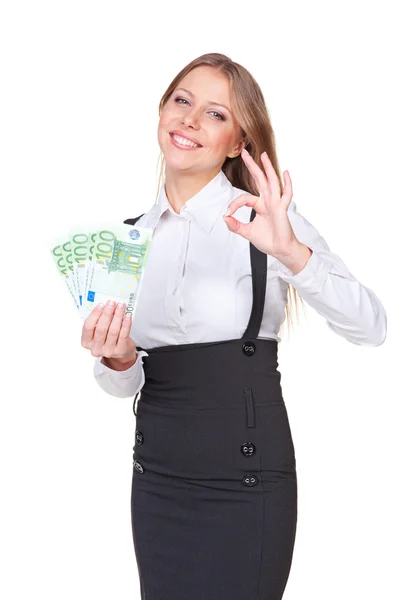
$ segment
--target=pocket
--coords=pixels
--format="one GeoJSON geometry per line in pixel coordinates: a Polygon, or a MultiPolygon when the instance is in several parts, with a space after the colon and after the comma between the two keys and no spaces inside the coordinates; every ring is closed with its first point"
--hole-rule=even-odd
{"type": "Polygon", "coordinates": [[[246,403],[246,427],[251,428],[256,428],[255,417],[255,405],[252,390],[252,388],[244,388],[244,392],[246,403]]]}

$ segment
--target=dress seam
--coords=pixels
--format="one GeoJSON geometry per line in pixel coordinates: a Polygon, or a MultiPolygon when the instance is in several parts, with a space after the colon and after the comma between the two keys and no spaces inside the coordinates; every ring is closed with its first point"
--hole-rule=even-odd
{"type": "MultiPolygon", "coordinates": [[[[157,404],[146,401],[142,401],[140,398],[141,406],[145,405],[154,406],[161,408],[166,408],[169,410],[185,410],[189,411],[202,410],[223,410],[227,409],[234,410],[247,410],[245,405],[241,406],[220,406],[190,407],[179,406],[177,407],[171,406],[166,402],[162,404],[157,404]]],[[[264,407],[273,406],[282,406],[285,404],[279,400],[275,402],[263,403],[255,403],[255,406],[260,406],[264,407]]]]}
{"type": "MultiPolygon", "coordinates": [[[[262,492],[261,496],[262,500],[262,514],[261,537],[261,541],[260,558],[258,572],[258,576],[255,591],[254,600],[259,600],[259,593],[261,576],[262,570],[263,552],[264,544],[264,534],[265,512],[265,502],[264,487],[262,478],[260,477],[261,488],[262,492]]],[[[259,455],[259,467],[261,473],[262,471],[261,458],[259,455]]]]}

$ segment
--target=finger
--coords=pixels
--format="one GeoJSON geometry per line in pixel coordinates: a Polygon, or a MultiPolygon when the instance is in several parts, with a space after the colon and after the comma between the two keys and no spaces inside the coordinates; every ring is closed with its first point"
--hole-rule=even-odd
{"type": "Polygon", "coordinates": [[[104,304],[100,303],[94,307],[89,316],[85,319],[82,330],[81,341],[81,345],[86,348],[90,348],[96,326],[101,316],[104,306],[104,304]]]}
{"type": "Polygon", "coordinates": [[[280,200],[281,194],[281,190],[280,183],[274,168],[266,152],[263,152],[261,155],[262,164],[264,165],[267,177],[273,197],[280,200]]]}
{"type": "Polygon", "coordinates": [[[259,195],[263,194],[265,195],[269,194],[269,188],[268,181],[264,172],[257,164],[247,150],[243,148],[241,155],[248,169],[252,175],[256,183],[259,195]]]}
{"type": "Polygon", "coordinates": [[[243,223],[231,216],[225,217],[225,221],[227,226],[229,230],[245,238],[245,239],[250,240],[250,238],[252,223],[243,223]]]}
{"type": "Polygon", "coordinates": [[[252,223],[243,223],[239,221],[231,215],[233,213],[240,207],[245,205],[250,206],[256,209],[256,204],[261,200],[259,197],[246,194],[242,194],[231,202],[227,210],[225,215],[223,215],[227,226],[229,230],[244,237],[246,239],[250,240],[251,233],[252,223]]]}
{"type": "Polygon", "coordinates": [[[283,172],[284,184],[284,191],[281,199],[284,203],[284,204],[287,209],[289,205],[293,196],[293,192],[292,181],[289,174],[288,170],[287,170],[283,172]]]}
{"type": "Polygon", "coordinates": [[[103,348],[108,332],[109,326],[111,322],[115,309],[116,305],[115,301],[109,300],[105,306],[95,329],[91,347],[92,355],[95,356],[101,356],[103,348]]]}
{"type": "Polygon", "coordinates": [[[115,350],[117,344],[119,333],[121,326],[125,310],[125,304],[121,302],[117,304],[117,305],[108,329],[103,349],[103,355],[111,357],[115,350]]]}
{"type": "Polygon", "coordinates": [[[236,198],[230,203],[224,216],[228,216],[233,214],[239,208],[244,205],[249,206],[255,208],[256,212],[261,212],[257,208],[257,203],[260,207],[260,198],[249,194],[242,194],[236,198]]]}
{"type": "Polygon", "coordinates": [[[117,348],[118,352],[123,346],[125,346],[126,342],[130,337],[131,328],[132,324],[132,320],[131,313],[129,312],[125,314],[123,319],[122,326],[121,326],[117,343],[117,348]]]}

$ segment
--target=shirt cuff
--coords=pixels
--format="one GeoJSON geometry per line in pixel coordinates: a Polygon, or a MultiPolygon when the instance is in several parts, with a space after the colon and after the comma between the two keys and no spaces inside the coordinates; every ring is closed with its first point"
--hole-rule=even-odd
{"type": "Polygon", "coordinates": [[[329,270],[328,265],[323,262],[316,250],[307,244],[312,251],[312,253],[303,269],[295,275],[284,265],[279,261],[280,265],[278,272],[278,276],[287,283],[291,284],[300,292],[317,293],[323,286],[328,276],[329,270]]]}
{"type": "Polygon", "coordinates": [[[135,362],[132,366],[127,369],[122,371],[118,371],[110,368],[103,364],[101,361],[103,357],[97,357],[94,366],[94,375],[96,376],[105,373],[112,374],[113,379],[118,379],[131,378],[141,369],[142,363],[141,357],[145,356],[149,356],[147,352],[143,350],[139,351],[136,351],[137,357],[135,362]]]}

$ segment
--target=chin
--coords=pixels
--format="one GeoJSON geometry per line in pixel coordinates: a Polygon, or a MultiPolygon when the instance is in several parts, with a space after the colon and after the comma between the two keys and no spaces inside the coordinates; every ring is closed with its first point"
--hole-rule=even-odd
{"type": "Polygon", "coordinates": [[[190,163],[190,164],[177,163],[176,161],[168,161],[165,157],[165,163],[169,170],[177,171],[188,171],[194,169],[194,165],[190,163]]]}

